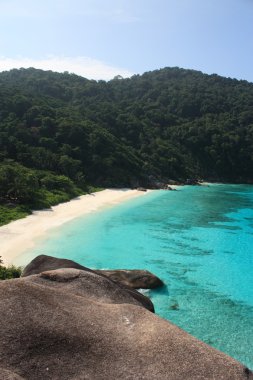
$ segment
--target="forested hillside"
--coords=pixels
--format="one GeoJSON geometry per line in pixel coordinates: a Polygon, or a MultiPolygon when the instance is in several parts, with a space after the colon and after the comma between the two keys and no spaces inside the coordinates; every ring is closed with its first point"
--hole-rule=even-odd
{"type": "Polygon", "coordinates": [[[17,202],[21,204],[51,204],[83,192],[88,184],[103,186],[131,186],[137,184],[148,184],[150,176],[158,178],[183,180],[190,177],[197,177],[213,180],[237,182],[252,182],[253,164],[253,83],[224,78],[216,75],[206,75],[196,71],[176,68],[167,68],[134,76],[129,79],[116,78],[108,82],[88,80],[73,74],[66,73],[62,74],[30,68],[0,73],[0,195],[2,204],[7,201],[17,202]]]}

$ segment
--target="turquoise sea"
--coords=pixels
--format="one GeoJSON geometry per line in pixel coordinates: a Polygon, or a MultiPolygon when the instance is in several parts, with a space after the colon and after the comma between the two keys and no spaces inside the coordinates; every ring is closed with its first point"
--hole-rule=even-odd
{"type": "Polygon", "coordinates": [[[45,254],[72,259],[91,268],[108,268],[147,269],[162,278],[167,287],[147,293],[155,304],[157,314],[168,319],[193,335],[244,363],[253,370],[253,186],[216,184],[218,185],[196,187],[186,186],[176,191],[155,191],[143,196],[72,221],[50,232],[45,238],[38,240],[36,247],[22,256],[17,264],[26,264],[38,254],[45,254]]]}

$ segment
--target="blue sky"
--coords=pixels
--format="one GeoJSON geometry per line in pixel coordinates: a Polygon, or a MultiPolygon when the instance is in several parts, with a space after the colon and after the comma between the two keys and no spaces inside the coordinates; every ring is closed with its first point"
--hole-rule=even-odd
{"type": "Polygon", "coordinates": [[[57,71],[69,71],[94,79],[109,79],[118,74],[127,76],[168,66],[176,66],[199,70],[208,73],[215,73],[229,77],[253,81],[253,0],[36,0],[0,0],[0,71],[16,67],[35,67],[57,71]]]}

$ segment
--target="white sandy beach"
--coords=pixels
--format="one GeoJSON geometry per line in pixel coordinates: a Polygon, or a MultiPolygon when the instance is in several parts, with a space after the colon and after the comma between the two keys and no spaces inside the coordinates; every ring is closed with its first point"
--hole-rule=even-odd
{"type": "Polygon", "coordinates": [[[37,238],[42,236],[49,230],[55,227],[57,227],[71,220],[81,216],[103,208],[104,207],[122,202],[132,198],[146,194],[146,192],[136,190],[122,189],[108,189],[103,191],[81,196],[68,202],[53,206],[51,209],[39,211],[34,211],[33,214],[26,217],[10,223],[4,226],[0,227],[0,242],[1,246],[0,255],[5,265],[12,264],[15,258],[19,256],[25,251],[33,247],[37,238]]]}

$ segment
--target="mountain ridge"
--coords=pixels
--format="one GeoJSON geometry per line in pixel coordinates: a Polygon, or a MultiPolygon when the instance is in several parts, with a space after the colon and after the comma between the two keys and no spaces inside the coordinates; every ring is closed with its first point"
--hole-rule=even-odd
{"type": "Polygon", "coordinates": [[[181,69],[176,67],[157,70],[123,79],[116,78],[107,82],[86,79],[75,74],[57,73],[35,69],[16,69],[0,73],[0,166],[1,174],[6,180],[0,182],[0,197],[5,200],[18,198],[18,191],[13,195],[11,189],[15,185],[7,178],[11,165],[13,172],[23,173],[23,177],[34,178],[33,185],[40,193],[45,190],[51,192],[62,191],[62,181],[65,187],[71,188],[72,195],[87,187],[87,183],[99,186],[149,186],[151,178],[166,181],[170,179],[184,181],[188,178],[203,178],[213,181],[252,183],[253,161],[253,84],[246,81],[205,74],[195,70],[181,69]]]}

